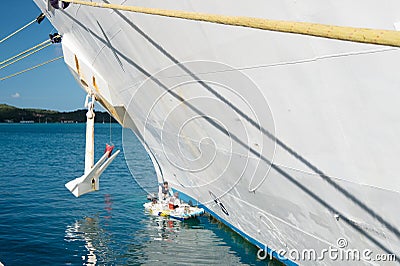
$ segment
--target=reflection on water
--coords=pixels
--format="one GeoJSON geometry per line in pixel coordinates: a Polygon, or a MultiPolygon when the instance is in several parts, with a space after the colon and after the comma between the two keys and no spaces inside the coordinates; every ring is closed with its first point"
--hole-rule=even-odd
{"type": "Polygon", "coordinates": [[[71,225],[68,225],[65,231],[64,241],[68,242],[82,241],[87,252],[82,258],[84,265],[96,265],[98,261],[101,262],[107,262],[108,258],[112,258],[114,252],[109,244],[112,240],[112,233],[106,229],[109,225],[108,221],[112,218],[112,199],[110,194],[105,194],[104,197],[105,211],[105,215],[98,215],[91,217],[86,217],[81,220],[77,221],[71,225]]]}
{"type": "Polygon", "coordinates": [[[96,239],[99,231],[98,219],[87,217],[81,221],[77,221],[72,225],[67,227],[65,231],[65,241],[69,242],[74,241],[83,241],[86,248],[88,252],[86,256],[82,256],[82,260],[84,261],[86,265],[96,265],[97,261],[97,258],[95,253],[96,249],[93,245],[93,239],[96,239]]]}
{"type": "MultiPolygon", "coordinates": [[[[76,199],[64,186],[66,182],[82,173],[84,144],[85,124],[40,124],[26,125],[18,124],[10,125],[0,125],[0,142],[4,154],[13,154],[13,156],[3,156],[0,161],[4,171],[0,171],[0,185],[2,192],[0,199],[0,261],[6,265],[100,265],[181,264],[265,265],[265,262],[257,261],[257,249],[225,226],[206,216],[186,222],[170,221],[146,215],[143,207],[147,194],[142,188],[152,192],[157,191],[157,181],[153,166],[141,144],[136,138],[132,140],[131,150],[127,152],[127,160],[135,171],[134,176],[139,185],[135,183],[122,156],[118,156],[101,178],[101,190],[76,199]]],[[[96,155],[102,154],[104,145],[110,138],[110,125],[96,124],[96,155]]],[[[116,147],[121,147],[121,127],[113,125],[113,140],[116,147]]]]}
{"type": "Polygon", "coordinates": [[[261,261],[256,260],[257,249],[228,228],[211,217],[207,216],[200,217],[183,222],[158,216],[146,216],[137,224],[128,225],[124,239],[107,230],[112,223],[111,208],[112,202],[109,194],[105,199],[107,215],[98,215],[81,219],[66,227],[64,241],[69,242],[81,241],[86,250],[86,254],[82,258],[84,265],[111,265],[127,265],[196,264],[255,265],[279,265],[275,262],[261,261]]]}
{"type": "Polygon", "coordinates": [[[198,218],[192,219],[184,222],[176,221],[159,217],[149,217],[146,230],[150,237],[148,241],[142,248],[144,254],[147,254],[147,259],[144,264],[147,265],[158,264],[173,260],[174,263],[181,264],[220,264],[222,261],[229,265],[240,264],[240,258],[232,251],[228,245],[211,230],[207,228],[204,222],[209,222],[208,217],[203,217],[202,221],[198,218]]]}
{"type": "Polygon", "coordinates": [[[111,195],[110,194],[106,194],[105,196],[104,194],[104,199],[105,205],[104,209],[107,211],[107,215],[103,217],[106,219],[111,219],[112,217],[111,213],[112,209],[112,202],[113,204],[111,197],[111,195]]]}

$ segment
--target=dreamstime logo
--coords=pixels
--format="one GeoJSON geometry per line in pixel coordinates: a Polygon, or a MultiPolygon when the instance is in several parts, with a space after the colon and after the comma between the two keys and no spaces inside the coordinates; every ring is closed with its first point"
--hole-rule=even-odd
{"type": "Polygon", "coordinates": [[[128,166],[139,185],[146,189],[148,177],[143,174],[135,159],[136,140],[131,129],[136,133],[148,152],[157,172],[166,179],[187,188],[203,188],[204,192],[212,188],[218,198],[231,189],[245,176],[248,180],[250,191],[257,189],[266,179],[275,153],[274,124],[271,111],[263,94],[250,78],[240,71],[220,63],[205,61],[197,61],[173,65],[147,78],[141,85],[127,88],[127,95],[132,95],[125,112],[123,136],[124,153],[128,166]]]}
{"type": "Polygon", "coordinates": [[[361,250],[355,249],[351,249],[347,248],[349,244],[345,238],[338,238],[337,241],[337,247],[328,246],[329,248],[318,251],[314,249],[302,249],[304,250],[291,249],[287,250],[283,249],[277,251],[270,248],[266,246],[264,249],[259,249],[257,253],[257,259],[263,260],[267,258],[272,259],[273,256],[282,261],[288,260],[297,261],[322,261],[326,260],[337,261],[383,261],[396,261],[396,257],[395,254],[376,254],[374,255],[372,250],[368,249],[361,250]]]}
{"type": "Polygon", "coordinates": [[[337,244],[339,248],[346,248],[348,245],[348,243],[346,239],[344,238],[340,238],[337,240],[337,244]]]}

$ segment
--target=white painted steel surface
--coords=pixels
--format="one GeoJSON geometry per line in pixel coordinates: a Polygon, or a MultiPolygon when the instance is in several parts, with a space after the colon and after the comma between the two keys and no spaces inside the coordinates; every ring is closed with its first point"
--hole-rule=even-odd
{"type": "MultiPolygon", "coordinates": [[[[400,253],[400,219],[398,204],[400,197],[399,159],[400,155],[400,113],[398,104],[400,100],[399,50],[395,48],[345,42],[305,36],[264,31],[72,5],[65,10],[47,10],[46,0],[35,0],[62,36],[65,61],[79,82],[83,81],[118,110],[124,110],[124,126],[132,129],[147,149],[160,179],[168,180],[172,187],[202,203],[222,220],[260,243],[276,250],[313,248],[319,251],[330,246],[337,247],[337,239],[346,238],[349,248],[370,249],[375,253],[400,253]],[[228,216],[215,201],[223,203],[228,216]],[[94,76],[98,89],[92,83],[94,76]]],[[[347,26],[394,29],[399,20],[400,1],[316,1],[227,1],[196,0],[137,1],[111,1],[111,3],[229,15],[237,15],[275,19],[313,22],[347,26]]],[[[321,264],[311,260],[300,264],[321,264]]],[[[332,260],[325,260],[322,264],[334,264],[332,260]]]]}

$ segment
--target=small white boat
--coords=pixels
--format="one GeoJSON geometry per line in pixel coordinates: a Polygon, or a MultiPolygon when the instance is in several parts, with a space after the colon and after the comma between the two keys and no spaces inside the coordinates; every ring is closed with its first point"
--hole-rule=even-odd
{"type": "Polygon", "coordinates": [[[158,216],[168,217],[183,221],[192,218],[199,216],[205,213],[203,208],[191,206],[187,204],[180,204],[177,208],[172,208],[167,200],[161,202],[157,201],[148,202],[143,205],[146,211],[148,211],[151,215],[158,216]]]}

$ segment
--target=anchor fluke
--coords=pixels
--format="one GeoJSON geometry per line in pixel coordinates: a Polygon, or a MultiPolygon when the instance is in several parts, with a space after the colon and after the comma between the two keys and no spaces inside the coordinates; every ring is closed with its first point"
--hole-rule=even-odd
{"type": "Polygon", "coordinates": [[[84,194],[98,190],[99,190],[99,177],[120,152],[118,149],[113,155],[109,157],[111,153],[110,151],[106,151],[104,154],[94,166],[89,173],[86,173],[80,177],[73,180],[65,184],[66,188],[71,191],[74,196],[78,197],[84,194]]]}

